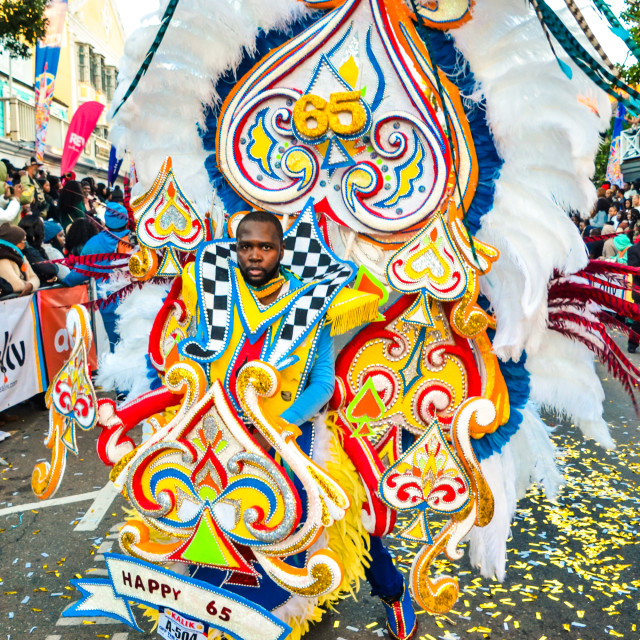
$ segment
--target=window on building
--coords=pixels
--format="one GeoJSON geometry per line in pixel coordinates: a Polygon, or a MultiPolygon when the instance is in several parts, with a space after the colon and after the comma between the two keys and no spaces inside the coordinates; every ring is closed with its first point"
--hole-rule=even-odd
{"type": "Polygon", "coordinates": [[[98,54],[92,53],[91,58],[91,83],[94,89],[100,93],[103,89],[102,80],[102,65],[103,57],[98,54]]]}
{"type": "Polygon", "coordinates": [[[106,65],[105,67],[106,73],[106,84],[104,88],[108,103],[112,101],[116,86],[117,70],[115,67],[106,65]]]}
{"type": "Polygon", "coordinates": [[[79,82],[86,83],[90,83],[90,49],[89,45],[77,43],[78,61],[78,74],[79,82]]]}

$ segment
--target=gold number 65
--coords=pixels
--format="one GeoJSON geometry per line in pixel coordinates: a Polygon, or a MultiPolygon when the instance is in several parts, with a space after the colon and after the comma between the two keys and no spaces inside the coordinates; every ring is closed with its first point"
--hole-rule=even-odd
{"type": "Polygon", "coordinates": [[[359,132],[364,126],[367,119],[366,112],[360,101],[360,93],[356,91],[331,93],[329,104],[320,96],[309,94],[303,96],[295,103],[293,111],[293,117],[296,129],[304,136],[308,138],[317,138],[323,136],[329,128],[339,135],[349,135],[359,132]],[[345,124],[340,121],[339,113],[351,113],[351,122],[345,124]],[[310,119],[315,121],[315,127],[308,127],[310,119]],[[312,109],[306,110],[310,104],[312,109]]]}

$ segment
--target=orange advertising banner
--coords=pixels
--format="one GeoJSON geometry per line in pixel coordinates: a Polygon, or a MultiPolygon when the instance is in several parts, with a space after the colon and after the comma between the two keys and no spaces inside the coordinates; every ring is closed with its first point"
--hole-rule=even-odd
{"type": "MultiPolygon", "coordinates": [[[[65,363],[70,354],[72,346],[66,327],[66,313],[73,304],[82,304],[88,302],[88,285],[84,284],[69,288],[59,288],[39,290],[37,294],[37,300],[42,338],[43,349],[48,381],[50,382],[65,363]]],[[[89,364],[93,372],[97,369],[97,358],[94,340],[89,355],[89,364]]]]}

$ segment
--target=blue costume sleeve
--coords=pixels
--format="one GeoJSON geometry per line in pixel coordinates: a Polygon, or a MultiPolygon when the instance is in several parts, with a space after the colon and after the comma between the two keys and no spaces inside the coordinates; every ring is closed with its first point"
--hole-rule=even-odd
{"type": "Polygon", "coordinates": [[[89,276],[80,273],[72,269],[68,274],[62,281],[62,284],[67,287],[72,287],[89,281],[89,276]]]}
{"type": "Polygon", "coordinates": [[[331,397],[334,391],[335,377],[334,350],[333,340],[329,327],[324,327],[321,331],[318,341],[315,360],[309,374],[308,383],[305,389],[289,408],[284,411],[281,416],[286,421],[299,426],[310,419],[331,397]]]}

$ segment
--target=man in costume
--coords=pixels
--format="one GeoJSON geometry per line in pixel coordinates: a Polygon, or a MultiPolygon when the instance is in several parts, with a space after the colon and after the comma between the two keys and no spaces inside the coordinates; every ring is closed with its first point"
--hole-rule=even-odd
{"type": "MultiPolygon", "coordinates": [[[[239,271],[245,284],[264,308],[306,284],[280,264],[285,252],[282,227],[277,217],[265,211],[252,211],[243,218],[236,231],[236,249],[239,271]]],[[[302,430],[301,439],[309,438],[312,426],[310,421],[330,399],[334,390],[335,369],[333,339],[328,325],[324,324],[319,330],[315,354],[311,354],[312,361],[305,388],[298,388],[305,381],[301,375],[287,375],[287,369],[282,371],[282,387],[278,395],[265,400],[265,407],[302,430]]],[[[372,595],[380,597],[384,606],[391,636],[402,640],[411,638],[416,631],[417,623],[410,596],[401,574],[394,565],[390,554],[379,537],[370,536],[371,564],[364,572],[372,590],[372,595]]],[[[239,354],[234,363],[231,377],[226,386],[229,393],[235,398],[235,380],[240,369],[248,362],[259,359],[265,348],[264,341],[269,339],[271,332],[266,330],[252,342],[244,332],[240,337],[241,346],[231,343],[227,351],[233,353],[240,349],[239,354]]],[[[296,483],[296,488],[301,491],[301,486],[296,483]]]]}

